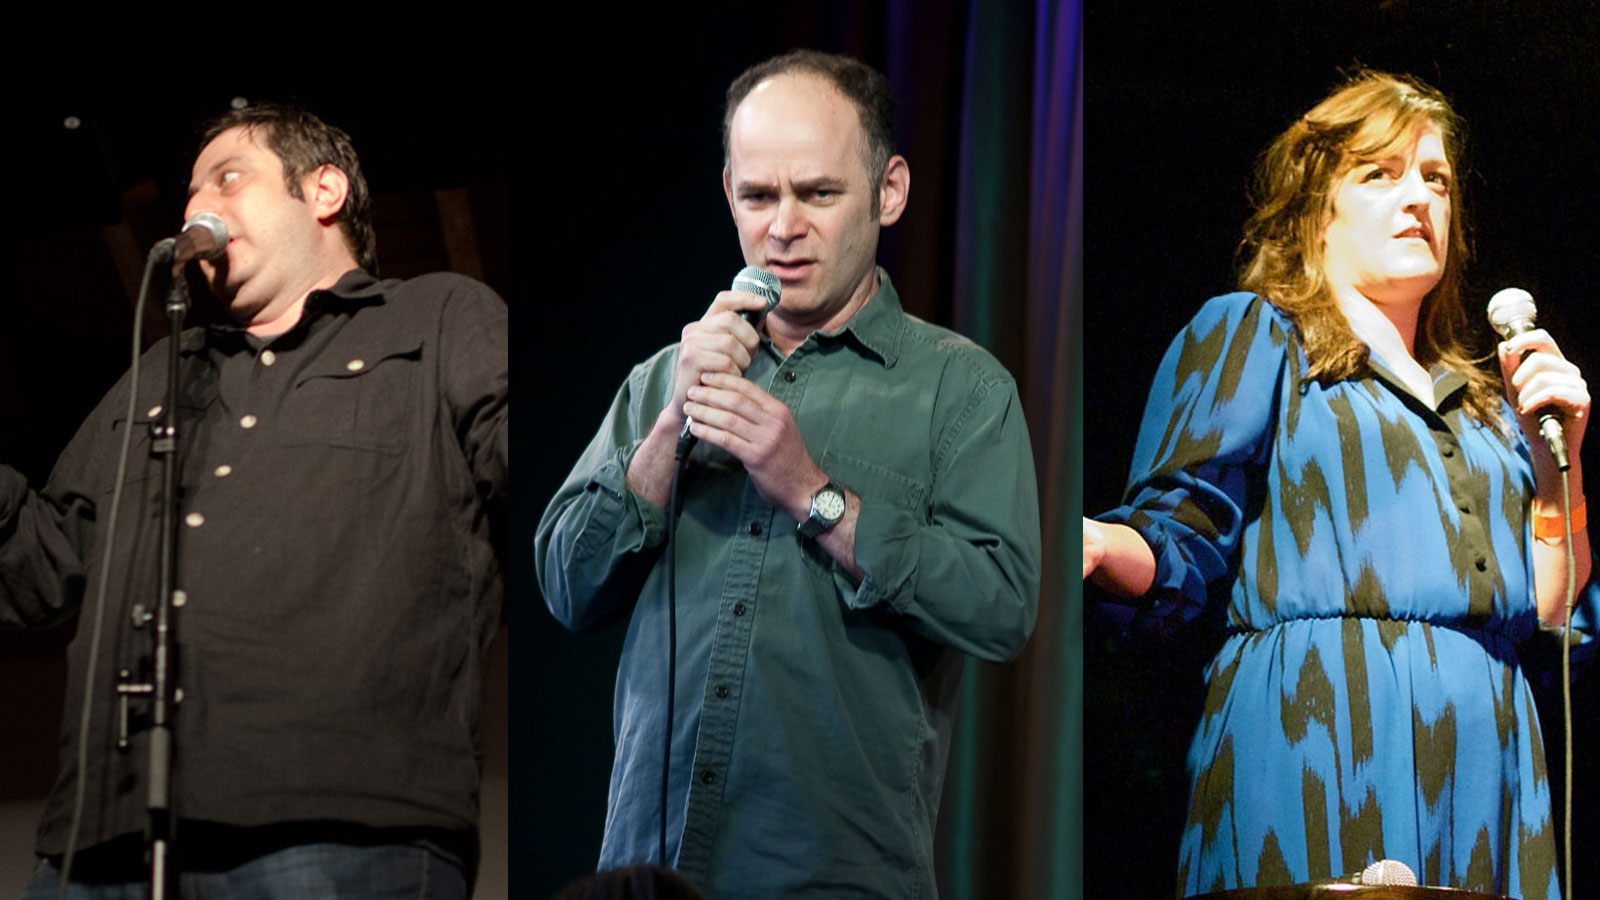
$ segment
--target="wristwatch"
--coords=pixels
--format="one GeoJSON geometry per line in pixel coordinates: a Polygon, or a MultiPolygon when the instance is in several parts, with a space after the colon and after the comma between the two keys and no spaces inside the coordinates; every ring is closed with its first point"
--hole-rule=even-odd
{"type": "Polygon", "coordinates": [[[846,499],[842,488],[830,481],[813,493],[808,519],[799,523],[797,530],[800,535],[810,538],[814,538],[835,525],[843,518],[846,508],[846,499]]]}

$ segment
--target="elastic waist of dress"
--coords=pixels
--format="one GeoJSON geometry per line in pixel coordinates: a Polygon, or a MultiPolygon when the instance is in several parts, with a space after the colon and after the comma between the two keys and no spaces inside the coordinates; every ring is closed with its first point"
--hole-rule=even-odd
{"type": "Polygon", "coordinates": [[[1533,633],[1536,619],[1531,615],[1514,619],[1499,619],[1488,622],[1448,621],[1350,615],[1307,615],[1277,621],[1263,628],[1250,628],[1234,624],[1227,627],[1229,638],[1262,635],[1281,629],[1315,625],[1323,622],[1375,623],[1379,639],[1387,641],[1399,638],[1414,625],[1427,629],[1455,632],[1480,644],[1493,656],[1515,658],[1515,645],[1528,639],[1533,633]]]}

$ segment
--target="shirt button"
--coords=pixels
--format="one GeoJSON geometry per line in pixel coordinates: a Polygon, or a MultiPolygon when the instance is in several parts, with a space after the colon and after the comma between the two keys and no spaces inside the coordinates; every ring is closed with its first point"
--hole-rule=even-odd
{"type": "Polygon", "coordinates": [[[741,602],[736,602],[731,610],[735,616],[743,616],[746,611],[745,605],[741,602]]]}
{"type": "Polygon", "coordinates": [[[224,464],[216,467],[214,471],[215,476],[220,478],[229,476],[232,470],[230,465],[224,464]]]}
{"type": "Polygon", "coordinates": [[[147,412],[147,418],[153,419],[161,414],[163,408],[161,405],[157,405],[150,408],[147,412]]]}
{"type": "Polygon", "coordinates": [[[729,696],[730,692],[728,688],[725,684],[719,684],[714,689],[715,696],[719,699],[725,699],[729,696]]]}
{"type": "Polygon", "coordinates": [[[188,526],[197,528],[203,525],[205,520],[203,515],[198,512],[191,512],[185,517],[185,521],[188,526]]]}
{"type": "Polygon", "coordinates": [[[716,775],[714,771],[710,769],[705,769],[700,775],[701,782],[706,785],[710,785],[714,783],[716,779],[716,775]]]}
{"type": "Polygon", "coordinates": [[[751,522],[748,526],[748,533],[753,536],[759,536],[762,532],[762,526],[757,522],[751,522]]]}
{"type": "Polygon", "coordinates": [[[1442,448],[1442,455],[1446,458],[1452,458],[1455,454],[1455,445],[1446,443],[1442,448]]]}
{"type": "Polygon", "coordinates": [[[789,383],[793,383],[796,379],[796,374],[791,370],[784,371],[784,380],[789,383]]]}
{"type": "Polygon", "coordinates": [[[1478,571],[1482,572],[1486,571],[1487,565],[1486,557],[1478,557],[1475,561],[1475,565],[1478,571]]]}
{"type": "Polygon", "coordinates": [[[247,414],[241,417],[239,424],[243,429],[250,429],[256,426],[258,420],[256,416],[252,414],[247,414]]]}
{"type": "Polygon", "coordinates": [[[363,359],[353,359],[346,364],[347,371],[355,372],[362,370],[366,365],[363,359]]]}
{"type": "Polygon", "coordinates": [[[1471,514],[1470,505],[1467,503],[1461,503],[1458,507],[1461,512],[1465,514],[1471,514]]]}
{"type": "Polygon", "coordinates": [[[265,366],[271,366],[275,363],[276,359],[275,353],[269,349],[263,350],[259,357],[261,362],[265,366]]]}

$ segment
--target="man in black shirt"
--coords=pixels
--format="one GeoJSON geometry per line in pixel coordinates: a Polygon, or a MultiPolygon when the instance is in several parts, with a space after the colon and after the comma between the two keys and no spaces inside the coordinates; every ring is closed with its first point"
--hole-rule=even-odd
{"type": "MultiPolygon", "coordinates": [[[[235,897],[263,888],[303,896],[369,896],[401,885],[411,895],[462,896],[475,864],[481,670],[505,589],[492,525],[507,488],[506,305],[486,285],[452,274],[378,282],[367,187],[347,135],[298,110],[259,106],[225,116],[209,129],[193,169],[187,213],[213,212],[229,227],[224,255],[200,265],[233,324],[186,329],[179,339],[181,456],[176,679],[183,696],[174,713],[176,846],[183,877],[235,897]]],[[[37,494],[16,471],[0,469],[0,621],[31,628],[85,613],[69,655],[69,703],[81,697],[93,651],[98,670],[86,733],[73,710],[65,718],[62,769],[39,830],[37,851],[48,860],[29,887],[32,896],[52,896],[69,842],[80,740],[86,740],[85,797],[72,880],[139,882],[144,827],[146,736],[136,728],[127,751],[118,750],[113,673],[146,667],[150,637],[123,626],[134,603],[149,603],[157,583],[160,480],[145,421],[163,401],[165,340],[146,353],[137,381],[125,376],[89,417],[37,494]],[[132,446],[113,535],[110,512],[131,386],[135,395],[132,446]],[[103,643],[92,651],[90,620],[108,539],[112,545],[103,643]]]]}

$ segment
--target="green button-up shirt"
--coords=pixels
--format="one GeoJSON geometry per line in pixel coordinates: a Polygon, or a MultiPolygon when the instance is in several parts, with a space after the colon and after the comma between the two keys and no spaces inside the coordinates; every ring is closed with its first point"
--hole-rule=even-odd
{"type": "MultiPolygon", "coordinates": [[[[738,460],[702,442],[692,456],[676,538],[678,642],[667,850],[677,867],[721,900],[821,892],[831,896],[934,897],[933,831],[964,652],[995,661],[1014,657],[1031,631],[1037,609],[1040,545],[1036,483],[1027,431],[1014,381],[997,361],[969,340],[905,314],[885,273],[876,294],[840,331],[812,334],[785,359],[765,339],[746,376],[791,408],[811,456],[832,479],[861,496],[854,559],[865,575],[859,585],[785,513],[762,500],[738,460]]],[[[615,750],[601,868],[656,860],[668,642],[664,512],[631,493],[624,482],[629,461],[672,394],[676,345],[634,368],[597,434],[542,517],[536,539],[538,575],[549,609],[570,629],[594,627],[632,613],[616,684],[615,750]]]]}

